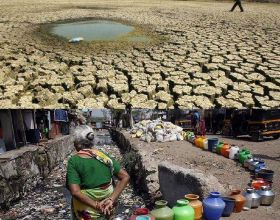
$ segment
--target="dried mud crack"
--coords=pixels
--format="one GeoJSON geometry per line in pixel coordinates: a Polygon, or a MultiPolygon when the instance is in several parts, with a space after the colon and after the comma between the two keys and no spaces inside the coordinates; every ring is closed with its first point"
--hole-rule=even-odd
{"type": "Polygon", "coordinates": [[[192,2],[166,1],[164,3],[143,1],[133,4],[129,1],[120,2],[117,6],[114,2],[83,1],[78,4],[67,4],[60,0],[34,4],[33,0],[23,3],[19,2],[13,6],[7,2],[1,7],[0,30],[0,69],[0,108],[82,108],[86,107],[97,108],[107,107],[120,109],[129,106],[136,108],[178,108],[249,107],[280,108],[280,52],[279,47],[280,5],[270,4],[247,3],[245,13],[228,13],[231,3],[192,2]],[[143,27],[148,27],[151,34],[166,39],[154,44],[128,46],[124,44],[105,48],[100,44],[98,50],[86,44],[70,45],[58,39],[54,41],[53,37],[42,38],[32,33],[43,23],[54,23],[65,19],[97,18],[124,21],[143,27]]]}

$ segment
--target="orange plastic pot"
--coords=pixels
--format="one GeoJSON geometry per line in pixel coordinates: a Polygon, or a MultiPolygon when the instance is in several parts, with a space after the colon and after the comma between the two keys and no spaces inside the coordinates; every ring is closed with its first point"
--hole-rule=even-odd
{"type": "Polygon", "coordinates": [[[203,208],[202,203],[203,202],[199,201],[199,196],[194,194],[188,194],[184,196],[186,197],[185,198],[189,201],[189,205],[194,209],[195,215],[194,219],[196,220],[200,220],[202,217],[203,208]]]}
{"type": "Polygon", "coordinates": [[[262,178],[257,178],[253,180],[252,179],[251,186],[252,187],[256,190],[260,190],[262,186],[269,186],[271,185],[262,178]]]}
{"type": "Polygon", "coordinates": [[[241,190],[232,190],[230,196],[230,197],[235,199],[235,205],[234,212],[237,212],[235,213],[241,212],[244,206],[246,199],[241,193],[241,190]]]}
{"type": "Polygon", "coordinates": [[[221,150],[221,155],[222,155],[227,158],[229,158],[230,149],[230,145],[225,143],[222,147],[221,150]]]}
{"type": "Polygon", "coordinates": [[[206,144],[208,145],[208,142],[206,137],[202,136],[200,137],[202,138],[200,138],[198,147],[202,149],[204,149],[206,144]]]}
{"type": "Polygon", "coordinates": [[[197,137],[195,140],[195,144],[194,142],[195,146],[200,147],[203,139],[202,137],[197,137]]]}

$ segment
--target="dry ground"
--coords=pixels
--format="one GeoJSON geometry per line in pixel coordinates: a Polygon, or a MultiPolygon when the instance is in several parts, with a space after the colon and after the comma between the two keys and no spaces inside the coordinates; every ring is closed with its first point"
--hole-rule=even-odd
{"type": "Polygon", "coordinates": [[[64,107],[123,108],[130,103],[134,108],[171,108],[175,106],[183,108],[207,108],[215,106],[234,107],[239,108],[243,106],[280,107],[280,52],[279,47],[280,5],[276,4],[244,3],[245,12],[241,13],[237,10],[232,13],[228,12],[234,2],[162,1],[108,1],[86,0],[77,1],[51,0],[1,0],[0,15],[0,107],[44,108],[64,107]],[[109,48],[84,43],[74,46],[46,34],[40,25],[66,19],[79,19],[88,17],[116,20],[132,23],[147,29],[154,34],[165,38],[164,42],[145,45],[133,45],[120,49],[123,45],[114,44],[109,48]]]}
{"type": "MultiPolygon", "coordinates": [[[[149,154],[156,164],[162,161],[167,161],[186,168],[193,168],[201,170],[206,175],[210,174],[216,177],[228,192],[232,189],[245,189],[250,181],[250,173],[245,170],[240,164],[224,157],[210,152],[201,150],[190,143],[186,141],[159,143],[147,143],[135,138],[130,138],[131,142],[138,145],[142,152],[146,152],[148,156],[149,154]]],[[[262,206],[257,209],[254,209],[234,214],[230,217],[225,219],[241,220],[250,219],[270,219],[268,220],[276,219],[280,219],[280,198],[279,200],[280,190],[279,184],[280,178],[280,172],[279,168],[280,164],[280,140],[275,140],[263,142],[253,142],[246,140],[237,140],[225,138],[217,136],[219,139],[229,143],[238,145],[250,149],[254,155],[264,159],[269,168],[275,171],[275,175],[273,183],[273,190],[276,194],[275,202],[273,203],[272,207],[266,207],[262,206]]]]}

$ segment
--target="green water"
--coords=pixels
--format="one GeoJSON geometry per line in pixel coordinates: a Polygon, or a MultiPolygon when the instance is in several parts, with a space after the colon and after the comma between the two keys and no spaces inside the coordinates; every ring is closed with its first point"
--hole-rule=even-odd
{"type": "MultiPolygon", "coordinates": [[[[57,24],[51,28],[51,33],[64,38],[69,39],[79,37],[83,37],[85,41],[109,41],[116,40],[121,37],[126,37],[126,35],[133,31],[134,27],[111,21],[96,20],[94,21],[87,21],[75,22],[71,23],[57,24]]],[[[143,36],[128,36],[127,39],[129,41],[148,41],[150,38],[143,36]]]]}

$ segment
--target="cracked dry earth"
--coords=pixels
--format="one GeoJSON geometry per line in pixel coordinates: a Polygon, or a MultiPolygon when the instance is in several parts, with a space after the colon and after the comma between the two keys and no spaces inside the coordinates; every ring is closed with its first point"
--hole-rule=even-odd
{"type": "Polygon", "coordinates": [[[237,10],[232,13],[228,12],[233,2],[151,1],[91,1],[87,0],[75,1],[49,0],[43,1],[27,0],[23,2],[18,0],[1,0],[0,15],[0,108],[8,108],[103,108],[123,108],[130,105],[134,108],[189,108],[234,107],[238,108],[255,106],[266,108],[280,108],[280,4],[244,3],[245,12],[241,13],[237,10]],[[41,24],[54,22],[65,19],[80,19],[86,17],[95,17],[106,19],[119,20],[145,26],[156,35],[163,36],[165,40],[145,47],[135,45],[126,48],[94,50],[90,46],[86,52],[79,49],[82,45],[69,45],[60,39],[49,41],[37,34],[41,24]]]}

